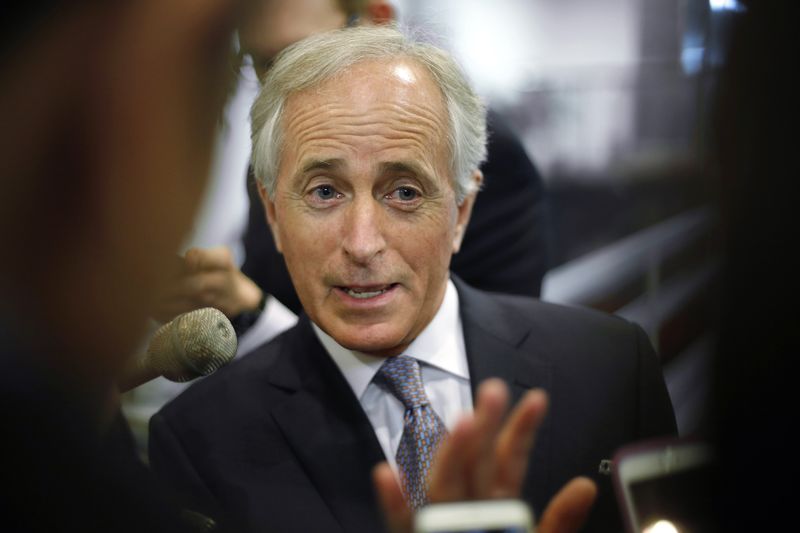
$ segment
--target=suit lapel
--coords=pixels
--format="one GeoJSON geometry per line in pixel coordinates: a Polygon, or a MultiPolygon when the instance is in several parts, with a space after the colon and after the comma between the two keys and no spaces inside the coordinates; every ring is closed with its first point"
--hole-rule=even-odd
{"type": "Polygon", "coordinates": [[[283,366],[272,374],[270,381],[275,385],[293,391],[289,400],[271,408],[271,414],[282,431],[304,469],[344,531],[381,531],[384,527],[373,489],[371,471],[375,464],[385,459],[371,425],[353,392],[314,334],[308,319],[304,317],[299,325],[293,342],[286,347],[287,352],[281,355],[283,366]]]}
{"type": "MultiPolygon", "coordinates": [[[[541,388],[547,391],[552,391],[552,366],[545,354],[538,350],[535,343],[525,343],[531,333],[531,325],[535,317],[513,315],[508,308],[498,304],[497,300],[485,293],[470,288],[453,275],[453,279],[458,291],[473,397],[477,398],[477,386],[483,381],[491,377],[498,377],[509,385],[512,405],[516,404],[528,389],[541,388]]],[[[546,417],[537,434],[535,448],[528,471],[525,494],[536,502],[542,501],[545,488],[548,484],[548,466],[551,450],[550,440],[552,420],[546,417]]]]}

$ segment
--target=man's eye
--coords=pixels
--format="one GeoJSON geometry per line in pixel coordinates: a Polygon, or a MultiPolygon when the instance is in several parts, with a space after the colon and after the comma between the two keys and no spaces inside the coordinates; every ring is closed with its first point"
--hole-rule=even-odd
{"type": "Polygon", "coordinates": [[[338,196],[335,190],[332,186],[327,185],[323,185],[315,188],[313,192],[319,200],[329,200],[334,199],[338,196]]]}
{"type": "Polygon", "coordinates": [[[399,187],[390,195],[401,201],[406,202],[413,201],[419,197],[419,192],[415,189],[408,187],[399,187]]]}

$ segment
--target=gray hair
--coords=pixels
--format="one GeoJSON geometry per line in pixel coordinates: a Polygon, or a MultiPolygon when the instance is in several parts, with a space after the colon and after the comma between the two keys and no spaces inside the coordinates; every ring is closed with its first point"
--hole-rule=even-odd
{"type": "Polygon", "coordinates": [[[478,188],[471,175],[486,158],[486,108],[470,86],[461,70],[449,54],[431,45],[412,41],[395,28],[362,26],[314,35],[287,48],[279,54],[263,81],[262,89],[251,110],[253,161],[255,175],[270,196],[274,195],[282,142],[281,123],[286,101],[294,93],[316,86],[345,71],[350,67],[366,60],[408,58],[425,67],[442,92],[449,119],[448,144],[453,185],[459,203],[478,188]]]}

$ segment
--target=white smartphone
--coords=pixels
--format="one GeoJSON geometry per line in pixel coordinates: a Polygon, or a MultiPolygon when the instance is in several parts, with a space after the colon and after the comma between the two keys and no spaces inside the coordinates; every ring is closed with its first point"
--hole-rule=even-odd
{"type": "Polygon", "coordinates": [[[714,531],[713,516],[713,485],[712,470],[714,459],[710,446],[701,442],[684,441],[675,439],[636,444],[622,448],[615,455],[612,471],[617,497],[626,525],[627,531],[631,533],[689,533],[714,531]]]}
{"type": "Polygon", "coordinates": [[[534,533],[532,510],[525,502],[518,500],[486,500],[479,501],[433,504],[422,508],[415,516],[414,532],[416,533],[534,533]]]}

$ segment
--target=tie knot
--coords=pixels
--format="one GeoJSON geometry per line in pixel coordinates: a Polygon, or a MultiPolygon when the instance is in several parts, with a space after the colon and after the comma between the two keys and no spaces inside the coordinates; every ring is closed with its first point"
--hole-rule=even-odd
{"type": "Polygon", "coordinates": [[[414,409],[428,404],[422,381],[420,366],[414,358],[404,355],[398,355],[387,359],[382,365],[379,371],[391,393],[402,402],[406,409],[414,409]]]}

